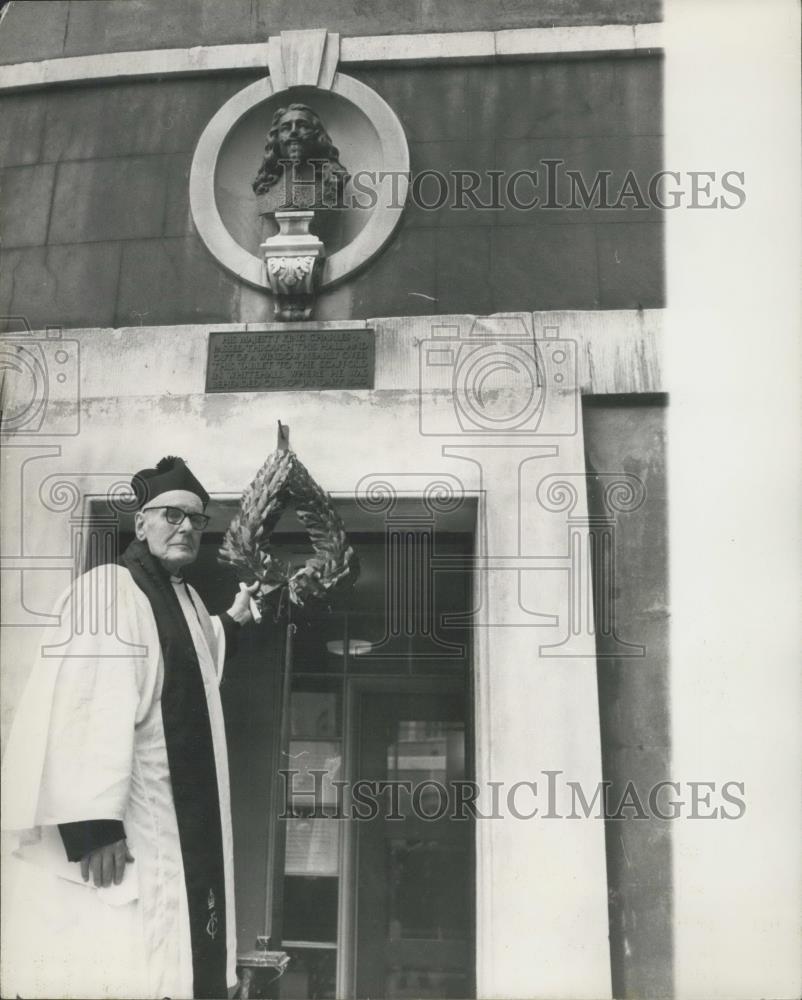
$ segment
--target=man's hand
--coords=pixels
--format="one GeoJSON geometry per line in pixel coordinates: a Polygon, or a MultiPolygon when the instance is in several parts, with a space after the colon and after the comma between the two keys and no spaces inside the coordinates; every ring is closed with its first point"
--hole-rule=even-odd
{"type": "Polygon", "coordinates": [[[113,883],[118,886],[123,880],[126,863],[133,862],[135,858],[130,854],[125,838],[113,843],[96,849],[82,858],[80,862],[81,872],[84,882],[88,881],[91,872],[95,887],[109,887],[113,883]]]}
{"type": "Polygon", "coordinates": [[[259,589],[260,586],[259,581],[255,581],[251,586],[244,583],[239,583],[239,592],[236,596],[230,609],[228,609],[227,614],[240,625],[244,625],[253,620],[254,616],[252,612],[252,599],[259,589]]]}

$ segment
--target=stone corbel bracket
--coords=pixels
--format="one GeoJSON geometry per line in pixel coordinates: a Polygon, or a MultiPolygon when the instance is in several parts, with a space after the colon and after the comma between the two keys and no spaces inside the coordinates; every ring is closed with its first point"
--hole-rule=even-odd
{"type": "Polygon", "coordinates": [[[279,321],[302,321],[310,318],[318,288],[318,279],[323,252],[323,243],[308,231],[314,216],[314,211],[276,211],[275,217],[280,229],[279,233],[266,240],[261,246],[264,257],[268,283],[276,301],[275,318],[279,321]]]}
{"type": "Polygon", "coordinates": [[[241,119],[255,107],[287,89],[300,86],[312,86],[329,92],[357,107],[371,122],[380,143],[382,170],[396,180],[393,198],[379,199],[367,222],[352,241],[326,258],[320,279],[320,289],[332,287],[363,267],[382,250],[400,221],[409,186],[409,149],[402,125],[390,106],[374,91],[362,83],[337,71],[340,49],[340,35],[321,29],[286,31],[268,41],[267,58],[270,75],[244,88],[221,107],[205,128],[196,147],[190,174],[190,206],[198,233],[214,257],[228,270],[245,283],[268,292],[272,291],[263,259],[242,247],[225,227],[216,203],[214,182],[218,159],[225,140],[241,119]]]}

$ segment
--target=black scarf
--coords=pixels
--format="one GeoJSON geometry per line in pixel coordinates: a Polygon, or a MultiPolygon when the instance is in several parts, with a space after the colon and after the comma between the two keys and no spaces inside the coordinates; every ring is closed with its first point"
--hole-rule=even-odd
{"type": "Polygon", "coordinates": [[[133,540],[119,559],[149,600],[155,618],[164,664],[164,677],[161,706],[171,784],[180,840],[189,910],[193,967],[193,995],[197,998],[226,997],[226,927],[224,867],[218,787],[211,729],[202,674],[189,628],[168,575],[141,540],[133,540]]]}

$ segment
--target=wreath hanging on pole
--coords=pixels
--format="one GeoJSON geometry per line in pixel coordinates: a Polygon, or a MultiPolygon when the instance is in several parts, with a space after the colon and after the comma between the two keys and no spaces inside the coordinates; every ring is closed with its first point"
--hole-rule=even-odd
{"type": "MultiPolygon", "coordinates": [[[[289,447],[288,428],[280,423],[277,447],[242,494],[239,512],[232,520],[219,551],[219,560],[232,566],[249,585],[258,579],[260,587],[251,607],[255,621],[259,621],[267,599],[274,591],[279,593],[276,621],[284,614],[286,627],[281,688],[280,759],[288,759],[290,751],[290,714],[293,670],[293,644],[297,628],[293,620],[293,606],[303,606],[310,601],[329,602],[336,590],[355,583],[359,573],[358,559],[347,538],[342,520],[329,496],[314,480],[289,447]],[[304,565],[296,569],[279,559],[270,546],[271,537],[283,513],[288,507],[294,509],[309,537],[314,552],[304,565]]],[[[285,870],[285,827],[277,822],[286,804],[281,782],[274,781],[274,808],[271,812],[272,837],[276,844],[274,878],[283,879],[285,870]]]]}
{"type": "Polygon", "coordinates": [[[355,583],[359,573],[358,559],[347,538],[343,522],[330,497],[315,481],[288,445],[287,430],[279,421],[279,440],[277,449],[270,455],[242,495],[239,511],[230,524],[219,552],[219,561],[233,566],[248,583],[259,580],[258,604],[261,609],[269,594],[280,589],[294,605],[303,606],[311,599],[326,602],[342,587],[355,583]],[[288,507],[294,509],[311,542],[314,552],[301,568],[294,568],[277,557],[270,547],[271,537],[283,513],[288,507]]]}

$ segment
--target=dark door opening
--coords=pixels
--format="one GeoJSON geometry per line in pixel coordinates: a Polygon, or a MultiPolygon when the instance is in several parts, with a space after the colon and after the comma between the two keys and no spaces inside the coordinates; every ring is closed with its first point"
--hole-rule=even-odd
{"type": "Polygon", "coordinates": [[[363,780],[390,784],[381,797],[381,809],[376,819],[356,823],[356,997],[466,997],[472,994],[473,827],[469,819],[455,818],[455,784],[466,778],[466,697],[456,684],[451,691],[437,690],[443,686],[434,684],[431,690],[416,693],[357,691],[358,756],[355,765],[363,780]],[[393,804],[391,787],[398,789],[393,804]]]}

